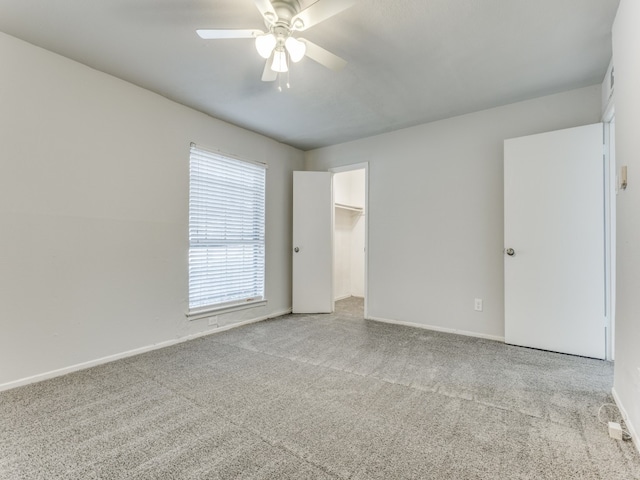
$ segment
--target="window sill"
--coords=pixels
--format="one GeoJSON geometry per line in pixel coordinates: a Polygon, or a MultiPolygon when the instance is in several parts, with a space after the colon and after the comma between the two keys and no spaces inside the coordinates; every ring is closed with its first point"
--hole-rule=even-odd
{"type": "Polygon", "coordinates": [[[235,304],[229,304],[221,306],[214,306],[201,308],[192,310],[186,313],[187,320],[197,320],[221,314],[253,308],[259,307],[267,305],[267,299],[261,299],[248,302],[244,302],[235,304]]]}

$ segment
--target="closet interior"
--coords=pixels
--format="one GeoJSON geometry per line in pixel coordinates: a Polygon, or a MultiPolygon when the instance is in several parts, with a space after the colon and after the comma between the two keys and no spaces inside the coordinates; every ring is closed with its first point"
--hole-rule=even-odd
{"type": "Polygon", "coordinates": [[[333,180],[335,220],[334,225],[334,297],[336,301],[351,297],[363,298],[365,293],[365,228],[366,222],[365,201],[365,169],[334,173],[333,180]]]}

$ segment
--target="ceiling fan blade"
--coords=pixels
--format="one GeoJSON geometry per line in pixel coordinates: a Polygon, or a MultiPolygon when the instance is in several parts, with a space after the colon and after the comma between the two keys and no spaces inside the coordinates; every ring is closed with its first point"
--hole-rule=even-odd
{"type": "Polygon", "coordinates": [[[341,12],[354,5],[358,0],[317,0],[317,1],[302,11],[292,18],[291,24],[295,30],[303,31],[341,12]]]}
{"type": "Polygon", "coordinates": [[[262,81],[265,82],[272,82],[276,80],[277,78],[277,72],[271,69],[271,64],[273,60],[273,54],[265,63],[265,65],[262,77],[262,81]]]}
{"type": "Polygon", "coordinates": [[[335,71],[341,70],[347,63],[345,60],[319,46],[314,43],[302,38],[298,38],[298,40],[304,42],[306,45],[306,56],[326,67],[335,71]]]}
{"type": "Polygon", "coordinates": [[[278,18],[277,14],[270,0],[253,0],[256,6],[262,15],[269,24],[272,24],[276,22],[278,18]]]}
{"type": "Polygon", "coordinates": [[[264,32],[254,29],[198,29],[196,31],[199,36],[204,39],[232,39],[251,38],[255,38],[260,35],[263,35],[264,32]]]}

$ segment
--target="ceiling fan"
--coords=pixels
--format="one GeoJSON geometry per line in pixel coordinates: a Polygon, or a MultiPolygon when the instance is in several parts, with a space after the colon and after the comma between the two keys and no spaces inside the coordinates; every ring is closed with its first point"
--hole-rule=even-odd
{"type": "Polygon", "coordinates": [[[339,13],[355,4],[357,0],[319,0],[302,10],[299,0],[254,0],[255,5],[263,16],[266,27],[266,32],[256,29],[198,29],[197,34],[204,39],[232,39],[253,38],[259,55],[266,59],[262,80],[266,82],[275,81],[281,73],[288,72],[290,62],[296,63],[306,56],[326,67],[338,71],[346,65],[346,61],[312,42],[303,38],[294,37],[294,32],[301,32],[339,13]]]}

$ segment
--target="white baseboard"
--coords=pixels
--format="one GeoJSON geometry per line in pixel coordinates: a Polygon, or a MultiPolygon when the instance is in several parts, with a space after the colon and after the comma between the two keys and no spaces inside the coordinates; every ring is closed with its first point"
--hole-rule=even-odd
{"type": "Polygon", "coordinates": [[[634,444],[638,452],[640,453],[640,438],[637,433],[634,427],[630,422],[628,418],[628,415],[615,389],[616,388],[612,388],[612,395],[617,406],[625,422],[625,424],[631,435],[634,444]]]}
{"type": "Polygon", "coordinates": [[[150,345],[96,359],[55,370],[9,382],[0,385],[0,392],[26,385],[46,380],[111,362],[182,343],[206,336],[240,327],[246,325],[285,315],[291,313],[291,308],[256,318],[218,327],[179,338],[150,345]]]}
{"type": "Polygon", "coordinates": [[[504,342],[505,341],[504,337],[484,334],[476,332],[472,332],[436,326],[415,323],[368,316],[367,319],[390,324],[400,325],[423,329],[466,336],[486,339],[495,341],[504,342]]]}

